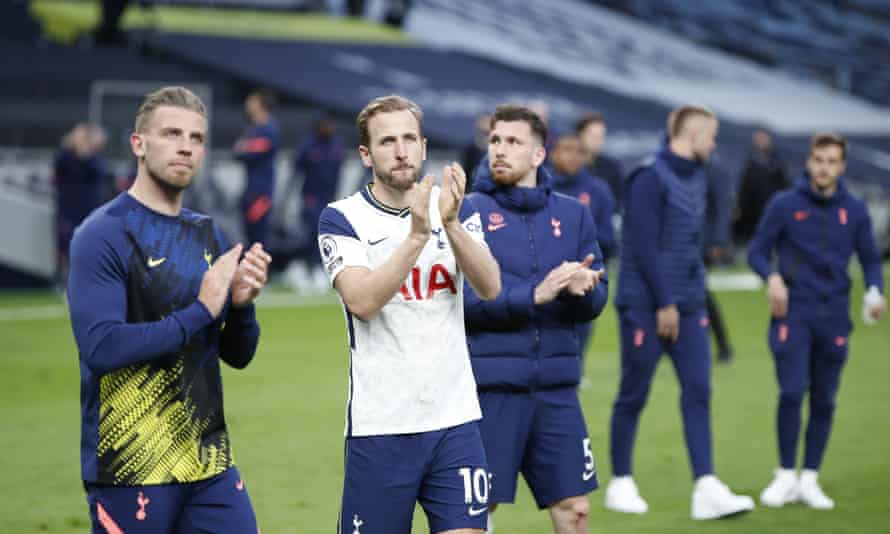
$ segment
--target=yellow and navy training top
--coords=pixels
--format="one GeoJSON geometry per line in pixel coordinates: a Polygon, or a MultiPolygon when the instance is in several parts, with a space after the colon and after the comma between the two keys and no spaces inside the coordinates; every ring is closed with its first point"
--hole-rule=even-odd
{"type": "Polygon", "coordinates": [[[216,320],[197,299],[203,275],[215,259],[228,248],[223,237],[210,218],[185,209],[177,216],[167,216],[151,210],[125,192],[93,212],[77,230],[71,245],[68,296],[72,327],[80,355],[82,432],[81,445],[82,475],[85,482],[118,485],[142,485],[192,482],[212,477],[234,464],[224,417],[219,358],[236,368],[244,368],[253,357],[260,334],[252,305],[234,310],[229,302],[216,320]]]}

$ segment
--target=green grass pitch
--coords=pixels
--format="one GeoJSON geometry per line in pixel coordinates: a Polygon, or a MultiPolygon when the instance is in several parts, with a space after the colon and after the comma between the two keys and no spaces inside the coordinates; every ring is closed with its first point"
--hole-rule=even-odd
{"type": "MultiPolygon", "coordinates": [[[[264,533],[334,533],[340,498],[347,359],[345,328],[340,307],[331,300],[314,306],[264,307],[258,312],[263,330],[258,356],[246,371],[224,371],[226,411],[237,463],[245,479],[264,533]]],[[[851,355],[843,377],[834,430],[821,475],[824,488],[837,502],[836,511],[817,512],[796,505],[777,510],[758,508],[750,515],[731,520],[700,523],[689,520],[691,478],[683,441],[676,380],[668,359],[662,360],[640,427],[634,473],[651,512],[638,518],[605,511],[602,489],[592,494],[591,532],[624,533],[732,532],[831,533],[890,532],[890,321],[886,318],[872,329],[859,325],[861,288],[857,287],[852,310],[857,325],[851,341],[851,355]]],[[[79,384],[77,358],[67,318],[51,311],[60,304],[53,295],[0,295],[0,412],[4,426],[0,436],[0,473],[4,475],[0,514],[3,532],[87,533],[87,509],[79,477],[79,384]]],[[[762,292],[722,292],[717,295],[727,318],[737,358],[731,365],[713,367],[713,422],[717,473],[736,491],[756,496],[769,480],[777,461],[774,428],[776,389],[772,362],[765,343],[766,303],[762,292]]],[[[614,308],[610,306],[599,321],[588,356],[587,375],[593,386],[580,392],[602,485],[609,479],[608,421],[617,383],[619,365],[614,308]]],[[[548,514],[535,510],[528,490],[521,483],[517,504],[501,506],[494,519],[498,534],[551,533],[548,514]]],[[[419,509],[415,515],[415,532],[427,532],[425,517],[419,509]]]]}

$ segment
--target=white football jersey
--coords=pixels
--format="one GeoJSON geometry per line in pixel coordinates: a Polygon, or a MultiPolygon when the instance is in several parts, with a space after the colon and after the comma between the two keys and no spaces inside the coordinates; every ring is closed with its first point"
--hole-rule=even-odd
{"type": "MultiPolygon", "coordinates": [[[[431,235],[416,263],[400,289],[373,319],[364,321],[353,315],[344,305],[350,348],[349,387],[346,426],[346,437],[413,433],[437,430],[480,419],[481,414],[466,342],[463,306],[463,275],[458,269],[438,212],[439,187],[434,187],[430,199],[431,235]]],[[[351,196],[329,204],[322,213],[319,224],[319,245],[324,265],[332,283],[345,267],[358,266],[374,270],[387,261],[410,232],[411,219],[409,210],[396,210],[379,203],[368,186],[351,196]]],[[[473,212],[465,202],[461,210],[461,220],[464,227],[477,242],[485,244],[479,214],[473,212]]]]}

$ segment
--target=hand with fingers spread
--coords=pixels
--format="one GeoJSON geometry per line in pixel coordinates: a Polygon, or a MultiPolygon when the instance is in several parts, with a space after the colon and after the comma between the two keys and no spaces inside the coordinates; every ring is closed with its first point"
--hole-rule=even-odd
{"type": "Polygon", "coordinates": [[[439,210],[443,225],[447,225],[457,220],[461,204],[465,195],[466,179],[466,175],[464,170],[457,162],[452,162],[451,164],[444,167],[441,191],[439,198],[439,210]]]}
{"type": "Polygon", "coordinates": [[[411,226],[410,235],[416,238],[422,239],[424,243],[428,240],[431,229],[431,224],[429,214],[429,205],[432,188],[435,179],[433,175],[427,175],[419,182],[413,185],[407,194],[408,204],[411,214],[411,226]]]}
{"type": "Polygon", "coordinates": [[[268,268],[272,258],[263,248],[262,244],[254,243],[239,263],[231,283],[232,305],[237,308],[248,305],[258,296],[268,279],[268,268]]]}
{"type": "Polygon", "coordinates": [[[598,285],[600,280],[604,274],[604,269],[593,271],[590,267],[596,257],[592,254],[588,254],[580,264],[581,267],[571,276],[568,284],[565,290],[570,294],[576,296],[582,296],[590,292],[598,285]]]}
{"type": "Polygon", "coordinates": [[[546,304],[556,299],[560,292],[568,286],[571,281],[573,276],[582,268],[582,264],[578,262],[563,262],[561,265],[551,270],[547,275],[536,287],[534,293],[534,301],[536,305],[546,304]]]}
{"type": "Polygon", "coordinates": [[[225,304],[229,291],[243,248],[242,244],[238,244],[217,259],[205,273],[202,280],[199,292],[198,299],[208,310],[215,319],[219,316],[225,304]]]}

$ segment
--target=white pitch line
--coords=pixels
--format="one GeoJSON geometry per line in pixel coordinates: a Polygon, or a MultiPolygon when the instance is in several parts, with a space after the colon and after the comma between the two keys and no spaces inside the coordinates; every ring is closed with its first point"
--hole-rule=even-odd
{"type": "MultiPolygon", "coordinates": [[[[270,309],[293,308],[299,308],[334,305],[339,304],[339,300],[334,293],[330,293],[314,296],[301,296],[295,293],[281,292],[262,294],[257,301],[257,307],[270,309]]],[[[64,304],[52,305],[12,307],[0,307],[0,323],[34,320],[45,320],[62,318],[67,316],[67,309],[64,304]]],[[[718,273],[708,274],[708,288],[717,292],[730,291],[751,291],[760,290],[763,286],[759,278],[752,273],[718,273]]],[[[861,271],[857,265],[850,273],[852,279],[862,279],[861,271]]],[[[890,274],[890,263],[884,263],[883,270],[885,276],[890,274]]]]}
{"type": "Polygon", "coordinates": [[[30,306],[16,307],[0,308],[0,322],[9,322],[33,320],[40,320],[55,319],[67,316],[67,310],[65,306],[61,305],[45,305],[43,306],[30,306]]]}

